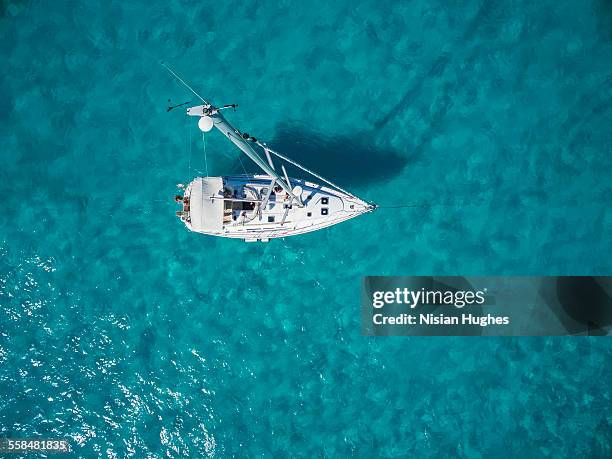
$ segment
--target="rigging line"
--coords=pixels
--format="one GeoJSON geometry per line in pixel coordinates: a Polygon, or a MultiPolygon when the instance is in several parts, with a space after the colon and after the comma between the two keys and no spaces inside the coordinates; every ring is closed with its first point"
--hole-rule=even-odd
{"type": "Polygon", "coordinates": [[[202,135],[204,146],[204,155],[205,165],[206,175],[208,178],[208,174],[207,155],[207,143],[206,136],[203,132],[202,135]]]}
{"type": "Polygon", "coordinates": [[[188,169],[188,178],[191,179],[191,167],[192,147],[192,124],[188,122],[189,128],[189,150],[188,169]]]}
{"type": "Polygon", "coordinates": [[[205,104],[210,104],[202,97],[188,84],[177,74],[164,62],[160,60],[160,65],[161,65],[165,68],[180,82],[195,95],[205,104]]]}
{"type": "Polygon", "coordinates": [[[269,152],[293,165],[317,178],[322,181],[344,193],[356,198],[356,196],[349,192],[332,182],[319,175],[296,162],[281,154],[271,149],[264,144],[258,141],[257,144],[269,152]]]}
{"type": "Polygon", "coordinates": [[[238,157],[238,158],[243,169],[245,175],[249,175],[242,161],[241,156],[240,154],[238,157]]]}
{"type": "Polygon", "coordinates": [[[230,170],[232,173],[233,175],[233,171],[237,168],[239,160],[238,162],[238,156],[237,159],[234,160],[231,165],[230,170]]]}

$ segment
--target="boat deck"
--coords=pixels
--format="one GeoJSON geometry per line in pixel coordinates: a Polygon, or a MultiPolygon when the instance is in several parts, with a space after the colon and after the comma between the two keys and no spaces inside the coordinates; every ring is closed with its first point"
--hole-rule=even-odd
{"type": "Polygon", "coordinates": [[[299,179],[290,179],[293,193],[302,201],[303,207],[293,201],[283,189],[274,182],[272,177],[263,175],[249,176],[234,176],[197,178],[190,183],[185,194],[190,204],[190,211],[180,217],[190,230],[198,232],[248,240],[265,240],[313,231],[351,218],[374,209],[370,205],[356,197],[314,183],[299,179]]]}

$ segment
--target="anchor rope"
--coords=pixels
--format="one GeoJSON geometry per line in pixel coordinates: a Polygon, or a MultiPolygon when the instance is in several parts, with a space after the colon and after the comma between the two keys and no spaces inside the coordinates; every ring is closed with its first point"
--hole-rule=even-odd
{"type": "Polygon", "coordinates": [[[432,207],[432,205],[428,204],[406,204],[404,205],[394,205],[386,206],[382,205],[376,207],[378,208],[383,209],[394,209],[405,208],[426,207],[432,207]]]}
{"type": "Polygon", "coordinates": [[[449,202],[427,203],[408,203],[404,204],[384,205],[377,206],[377,208],[384,209],[389,209],[412,208],[421,207],[425,208],[444,207],[448,207],[463,208],[469,205],[480,205],[476,203],[467,203],[463,201],[458,201],[456,202],[449,202]]]}

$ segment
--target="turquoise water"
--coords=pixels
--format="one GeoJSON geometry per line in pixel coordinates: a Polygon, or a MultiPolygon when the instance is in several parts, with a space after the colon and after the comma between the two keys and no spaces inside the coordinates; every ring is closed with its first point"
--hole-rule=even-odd
{"type": "Polygon", "coordinates": [[[508,457],[612,457],[611,346],[607,339],[523,339],[407,338],[371,339],[360,336],[359,287],[363,275],[607,274],[611,273],[612,185],[612,3],[605,0],[567,1],[428,1],[404,2],[82,2],[1,2],[0,7],[0,101],[0,437],[64,437],[81,457],[508,457]],[[310,235],[256,245],[188,233],[174,216],[174,186],[199,174],[242,171],[234,148],[216,133],[206,138],[206,162],[201,135],[179,109],[166,113],[167,99],[180,104],[190,95],[168,77],[158,61],[168,61],[217,104],[238,103],[232,122],[368,199],[383,205],[422,203],[423,207],[380,211],[310,235]]]}

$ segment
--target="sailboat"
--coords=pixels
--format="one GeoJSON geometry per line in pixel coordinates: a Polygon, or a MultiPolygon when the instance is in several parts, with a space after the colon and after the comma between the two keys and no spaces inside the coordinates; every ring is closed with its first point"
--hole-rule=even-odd
{"type": "Polygon", "coordinates": [[[167,66],[162,64],[176,78],[201,100],[203,104],[186,108],[187,115],[198,118],[198,126],[204,134],[215,128],[238,148],[262,170],[261,174],[232,175],[217,177],[197,177],[187,185],[178,185],[184,194],[174,196],[182,208],[175,213],[190,231],[221,237],[242,239],[248,242],[267,242],[271,239],[297,235],[329,227],[375,210],[377,206],[367,202],[271,148],[256,138],[235,128],[226,119],[220,111],[236,105],[215,106],[204,99],[167,66]],[[289,177],[284,164],[280,163],[280,171],[272,160],[272,156],[291,164],[320,182],[310,181],[305,179],[289,177]],[[265,160],[257,153],[256,149],[263,153],[265,160]]]}

